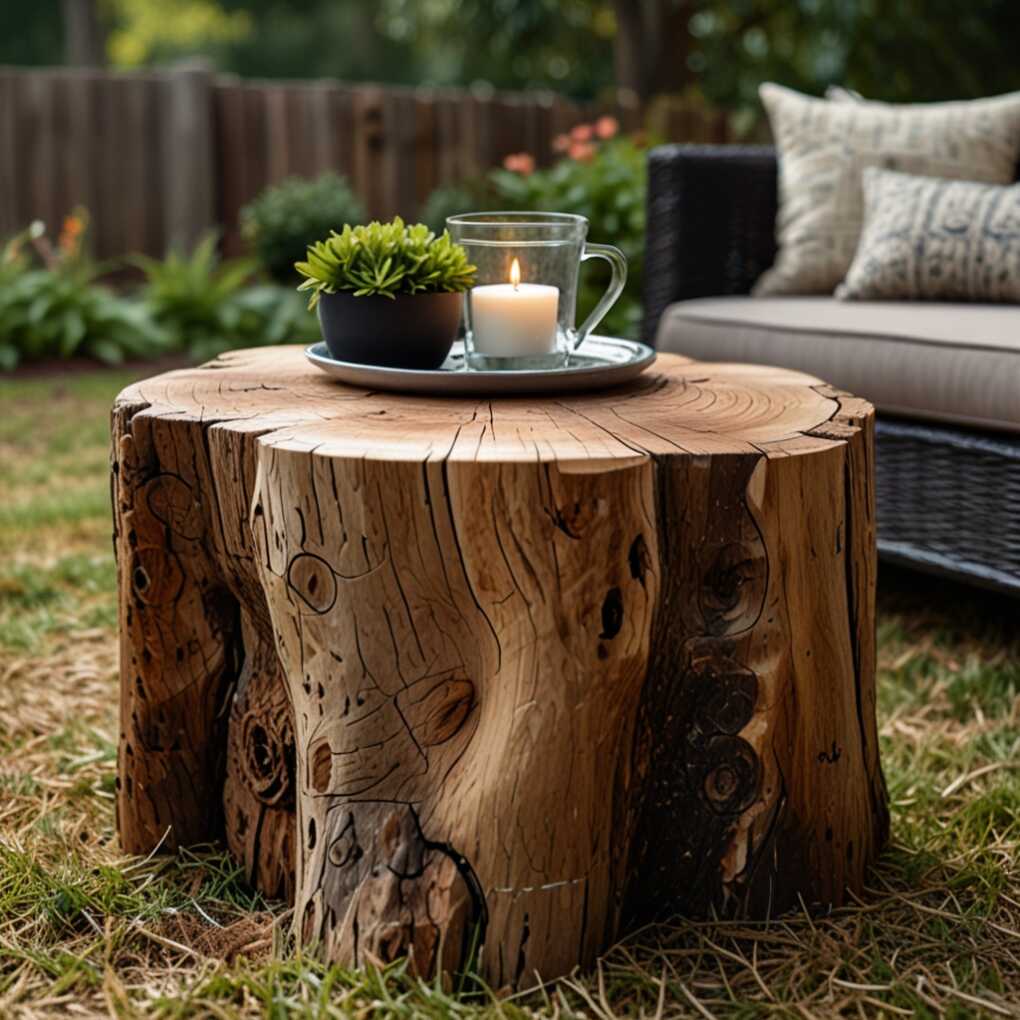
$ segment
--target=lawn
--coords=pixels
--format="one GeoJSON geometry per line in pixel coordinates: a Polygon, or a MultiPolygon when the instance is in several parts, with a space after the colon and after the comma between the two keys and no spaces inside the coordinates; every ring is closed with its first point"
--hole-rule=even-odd
{"type": "Polygon", "coordinates": [[[467,991],[414,981],[395,967],[385,972],[352,973],[302,960],[289,943],[287,910],[249,891],[228,858],[214,847],[145,860],[124,858],[115,837],[113,807],[117,730],[115,578],[108,506],[108,409],[130,374],[106,370],[0,381],[0,857],[0,1016],[235,1017],[402,1016],[757,1016],[1020,1016],[1020,640],[1015,603],[886,568],[880,576],[880,721],[884,765],[892,802],[892,844],[873,871],[863,900],[822,919],[795,914],[766,924],[673,922],[642,931],[607,954],[596,971],[508,1001],[471,986],[467,991]]]}

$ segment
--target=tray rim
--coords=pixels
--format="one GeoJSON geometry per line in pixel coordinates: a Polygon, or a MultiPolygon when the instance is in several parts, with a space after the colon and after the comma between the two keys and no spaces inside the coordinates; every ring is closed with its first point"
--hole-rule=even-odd
{"type": "Polygon", "coordinates": [[[552,369],[526,369],[494,370],[405,369],[342,361],[329,356],[324,340],[305,346],[303,353],[309,363],[331,377],[347,384],[365,388],[367,384],[346,379],[341,373],[346,369],[355,374],[370,373],[374,376],[373,386],[398,391],[436,394],[442,380],[458,382],[454,386],[441,392],[446,394],[491,392],[504,394],[534,392],[553,392],[561,383],[563,391],[607,387],[630,380],[643,372],[655,362],[657,351],[641,341],[593,334],[589,340],[628,350],[632,356],[623,361],[607,361],[552,369]]]}

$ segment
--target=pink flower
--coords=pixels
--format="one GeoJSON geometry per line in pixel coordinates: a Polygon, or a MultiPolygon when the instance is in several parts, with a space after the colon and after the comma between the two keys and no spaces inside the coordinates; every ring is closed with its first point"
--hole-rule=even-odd
{"type": "Polygon", "coordinates": [[[598,138],[605,140],[613,138],[618,133],[620,125],[618,120],[613,116],[605,115],[598,118],[594,126],[595,133],[598,138]]]}
{"type": "Polygon", "coordinates": [[[570,131],[570,136],[573,141],[582,143],[590,141],[593,136],[593,127],[589,124],[578,124],[570,131]]]}
{"type": "Polygon", "coordinates": [[[589,142],[575,142],[571,144],[568,154],[571,159],[581,162],[588,162],[596,155],[596,147],[589,142]]]}
{"type": "Polygon", "coordinates": [[[535,169],[535,159],[531,154],[524,152],[508,154],[503,161],[503,167],[509,171],[518,173],[526,176],[532,173],[535,169]]]}
{"type": "Polygon", "coordinates": [[[553,139],[552,146],[553,150],[557,152],[566,152],[570,149],[571,140],[569,134],[563,133],[558,135],[553,139]]]}

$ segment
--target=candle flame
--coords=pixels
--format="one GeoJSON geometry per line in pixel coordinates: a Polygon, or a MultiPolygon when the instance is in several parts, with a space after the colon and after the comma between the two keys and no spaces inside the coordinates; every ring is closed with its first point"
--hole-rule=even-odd
{"type": "Polygon", "coordinates": [[[521,279],[521,274],[519,262],[517,258],[514,258],[512,262],[510,273],[510,280],[515,290],[518,289],[521,279]]]}

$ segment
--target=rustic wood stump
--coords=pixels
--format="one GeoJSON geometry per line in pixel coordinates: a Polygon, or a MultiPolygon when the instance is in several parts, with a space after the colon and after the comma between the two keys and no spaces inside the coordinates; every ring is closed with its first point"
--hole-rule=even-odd
{"type": "Polygon", "coordinates": [[[447,400],[383,394],[339,386],[308,366],[297,348],[234,352],[200,368],[173,372],[128,388],[114,409],[114,492],[122,622],[122,719],[118,790],[119,829],[125,850],[141,853],[224,837],[261,890],[295,898],[296,933],[330,959],[353,965],[411,953],[419,972],[476,964],[493,985],[523,986],[590,962],[623,928],[666,913],[766,916],[798,904],[839,905],[886,838],[887,814],[875,724],[873,443],[871,407],[797,372],[742,365],[698,364],[665,354],[647,375],[624,389],[552,399],[447,400]]]}

